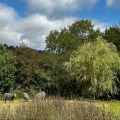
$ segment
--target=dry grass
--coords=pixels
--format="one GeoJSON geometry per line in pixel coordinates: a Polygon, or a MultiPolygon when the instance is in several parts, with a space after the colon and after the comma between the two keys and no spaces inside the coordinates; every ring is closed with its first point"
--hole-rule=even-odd
{"type": "Polygon", "coordinates": [[[13,103],[9,103],[9,102],[6,104],[2,102],[0,102],[1,107],[0,108],[0,120],[119,120],[113,117],[115,116],[110,112],[106,112],[105,108],[102,104],[100,105],[96,104],[95,102],[83,101],[67,101],[62,99],[56,100],[58,99],[54,99],[50,100],[44,100],[28,102],[25,102],[17,100],[13,103]]]}

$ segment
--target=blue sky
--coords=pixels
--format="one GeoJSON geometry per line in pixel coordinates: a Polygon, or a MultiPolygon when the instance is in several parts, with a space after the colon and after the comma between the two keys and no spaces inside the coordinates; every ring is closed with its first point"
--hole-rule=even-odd
{"type": "Polygon", "coordinates": [[[63,27],[67,26],[71,24],[75,21],[79,19],[91,19],[96,28],[100,28],[101,31],[104,31],[105,28],[120,23],[120,0],[0,0],[0,43],[5,43],[9,45],[18,45],[22,42],[33,48],[40,49],[44,49],[45,47],[45,37],[49,34],[50,30],[59,29],[63,27]]]}

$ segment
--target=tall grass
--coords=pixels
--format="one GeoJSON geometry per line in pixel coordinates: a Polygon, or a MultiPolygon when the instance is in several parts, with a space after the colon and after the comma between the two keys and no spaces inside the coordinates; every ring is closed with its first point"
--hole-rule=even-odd
{"type": "Polygon", "coordinates": [[[2,108],[0,112],[0,120],[113,120],[115,119],[113,114],[111,113],[106,113],[104,109],[104,106],[100,107],[97,107],[94,103],[90,103],[81,101],[71,101],[61,100],[63,99],[58,100],[54,99],[56,100],[43,100],[30,102],[26,104],[27,103],[24,103],[18,106],[15,110],[11,110],[10,107],[2,108]]]}

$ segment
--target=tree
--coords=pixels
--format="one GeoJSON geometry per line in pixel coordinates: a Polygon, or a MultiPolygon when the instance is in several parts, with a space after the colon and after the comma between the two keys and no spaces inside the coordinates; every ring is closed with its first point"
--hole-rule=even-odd
{"type": "MultiPolygon", "coordinates": [[[[90,20],[79,20],[75,22],[71,25],[67,27],[69,28],[64,28],[59,31],[57,30],[51,31],[49,35],[46,38],[46,51],[53,54],[52,62],[47,65],[48,67],[46,68],[51,68],[48,73],[51,79],[51,88],[52,86],[55,90],[56,91],[61,91],[62,94],[63,92],[65,96],[68,95],[72,94],[76,95],[77,92],[81,90],[79,89],[76,85],[77,83],[77,82],[74,78],[70,77],[66,71],[64,70],[63,65],[64,62],[68,61],[69,58],[73,50],[75,50],[79,47],[78,46],[82,45],[87,42],[96,40],[100,32],[98,31],[100,30],[95,30],[93,29],[94,25],[93,26],[90,20]],[[69,91],[67,90],[65,90],[65,85],[67,89],[69,89],[69,91]],[[73,90],[75,87],[76,86],[76,88],[77,89],[73,90]],[[64,93],[63,91],[62,89],[64,89],[64,93]],[[49,66],[50,65],[52,66],[49,66]]],[[[50,86],[49,88],[51,89],[50,86]]]]}
{"type": "Polygon", "coordinates": [[[50,52],[57,52],[59,47],[59,38],[58,40],[59,35],[59,31],[55,30],[53,30],[53,32],[52,30],[48,36],[47,35],[45,42],[46,40],[46,50],[50,52]]]}
{"type": "Polygon", "coordinates": [[[120,52],[120,26],[111,26],[110,28],[106,29],[104,34],[103,37],[109,42],[114,43],[112,44],[116,45],[117,50],[120,52]]]}
{"type": "MultiPolygon", "coordinates": [[[[105,38],[109,43],[113,43],[116,47],[119,53],[120,53],[120,25],[114,25],[116,26],[112,26],[105,30],[105,33],[103,34],[103,38],[105,38]]],[[[118,79],[117,83],[116,81],[117,87],[119,90],[119,94],[118,94],[114,96],[118,99],[120,99],[120,71],[117,72],[118,79]]]]}
{"type": "Polygon", "coordinates": [[[9,91],[12,87],[12,89],[14,88],[15,78],[15,74],[16,70],[15,65],[16,64],[15,60],[15,56],[12,54],[14,53],[8,50],[7,49],[6,47],[0,44],[0,90],[3,94],[5,92],[9,92],[9,91]]]}
{"type": "Polygon", "coordinates": [[[50,32],[50,33],[46,38],[46,50],[50,52],[59,53],[72,52],[72,51],[77,49],[79,45],[89,41],[94,41],[99,36],[100,32],[99,30],[94,30],[94,26],[91,22],[90,20],[79,20],[75,22],[67,28],[62,29],[59,31],[55,30],[50,32]]]}
{"type": "Polygon", "coordinates": [[[84,45],[79,47],[77,51],[73,52],[68,62],[65,63],[65,67],[69,73],[75,77],[79,82],[81,84],[82,90],[85,93],[84,91],[87,90],[88,94],[90,94],[94,96],[94,98],[102,95],[105,93],[109,94],[114,94],[118,91],[117,90],[115,82],[116,76],[116,72],[119,68],[120,70],[120,58],[117,52],[116,51],[116,47],[112,44],[108,43],[103,39],[101,38],[94,42],[90,42],[85,44],[84,45]]]}
{"type": "Polygon", "coordinates": [[[50,52],[57,53],[62,53],[68,51],[74,50],[76,47],[77,45],[78,47],[78,42],[76,41],[74,36],[65,28],[63,30],[62,28],[60,32],[56,30],[50,32],[50,33],[46,38],[46,50],[50,52]]]}
{"type": "Polygon", "coordinates": [[[99,29],[95,30],[94,27],[94,26],[91,21],[92,20],[79,20],[75,22],[70,26],[69,27],[69,31],[75,36],[76,40],[78,40],[82,43],[89,41],[93,41],[97,39],[96,38],[99,36],[100,32],[99,29]]]}
{"type": "Polygon", "coordinates": [[[27,45],[22,44],[19,48],[17,48],[15,52],[16,56],[16,62],[17,62],[16,66],[17,70],[16,75],[16,87],[20,87],[28,90],[31,87],[29,86],[38,87],[39,84],[40,86],[40,76],[42,72],[41,68],[39,66],[39,61],[41,58],[40,54],[35,50],[26,46],[27,45]]]}

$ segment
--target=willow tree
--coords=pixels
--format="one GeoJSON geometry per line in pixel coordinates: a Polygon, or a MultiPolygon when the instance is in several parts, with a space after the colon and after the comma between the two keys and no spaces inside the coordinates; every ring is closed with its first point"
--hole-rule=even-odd
{"type": "MultiPolygon", "coordinates": [[[[116,76],[116,72],[119,68],[120,70],[120,58],[118,53],[117,52],[116,48],[113,44],[107,43],[103,38],[99,39],[95,42],[91,42],[87,43],[82,46],[80,46],[78,50],[73,52],[68,62],[65,63],[65,67],[69,73],[74,76],[78,82],[84,84],[84,87],[82,88],[86,88],[87,86],[88,93],[94,96],[94,98],[104,94],[105,93],[115,94],[117,92],[116,83],[115,85],[116,76]]],[[[84,89],[83,90],[84,92],[84,89]]]]}

